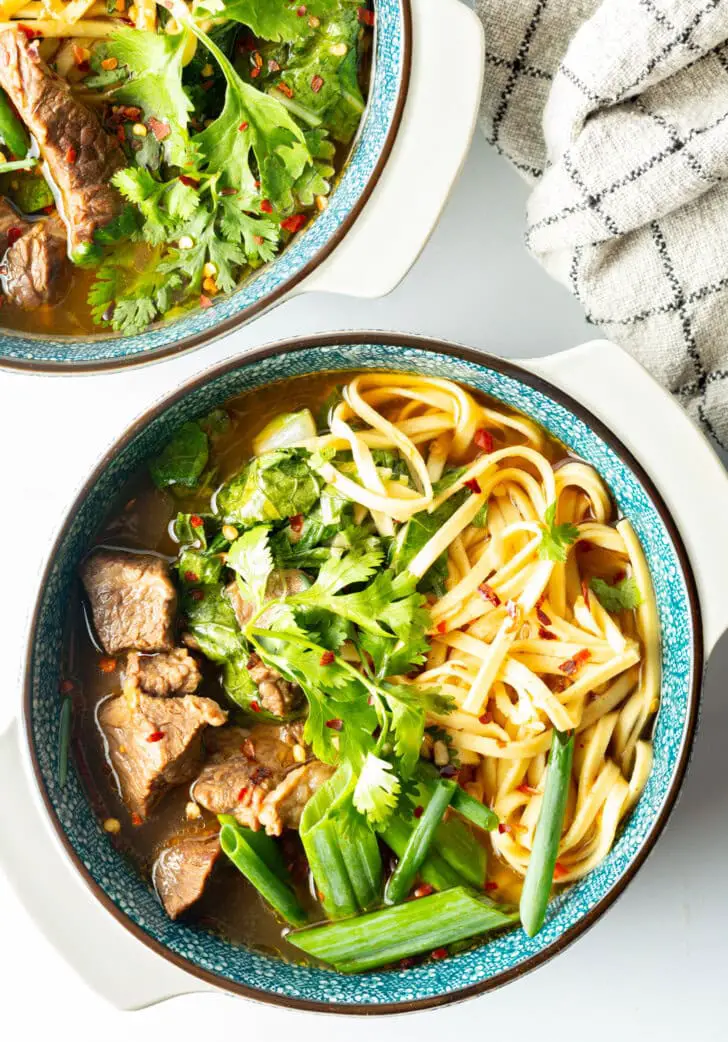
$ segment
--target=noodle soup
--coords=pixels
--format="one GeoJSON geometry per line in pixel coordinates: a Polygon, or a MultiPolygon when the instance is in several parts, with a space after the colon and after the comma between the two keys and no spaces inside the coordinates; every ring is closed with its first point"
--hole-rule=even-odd
{"type": "Polygon", "coordinates": [[[651,767],[650,725],[659,697],[659,638],[653,593],[641,548],[627,519],[619,518],[601,478],[529,419],[450,382],[398,373],[338,372],[289,380],[240,397],[184,426],[156,458],[123,489],[80,572],[85,591],[70,625],[66,674],[83,692],[85,710],[74,726],[74,753],[104,828],[151,882],[170,917],[186,916],[240,944],[353,972],[442,955],[521,920],[528,932],[537,932],[553,889],[583,877],[609,852],[619,825],[639,797],[651,767]]]}

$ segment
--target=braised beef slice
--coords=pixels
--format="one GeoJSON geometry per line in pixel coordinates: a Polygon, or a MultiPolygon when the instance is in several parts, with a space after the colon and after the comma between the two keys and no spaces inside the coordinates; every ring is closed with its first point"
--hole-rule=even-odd
{"type": "MultiPolygon", "coordinates": [[[[264,664],[259,657],[254,655],[248,662],[248,671],[258,690],[258,701],[262,708],[276,716],[287,716],[301,700],[301,691],[299,687],[284,679],[278,671],[264,664]]],[[[295,570],[274,572],[269,579],[266,592],[266,600],[273,600],[299,592],[308,587],[308,581],[302,572],[295,570]]],[[[243,628],[252,616],[252,606],[244,599],[236,582],[232,582],[225,588],[239,624],[243,628]]],[[[262,627],[275,624],[271,614],[264,612],[259,617],[258,624],[262,627]]]]}
{"type": "Polygon", "coordinates": [[[169,917],[175,919],[190,908],[201,896],[221,852],[218,833],[199,835],[183,835],[176,837],[163,848],[155,861],[152,871],[152,883],[169,917]]]}
{"type": "Polygon", "coordinates": [[[37,41],[31,41],[21,32],[6,30],[0,34],[0,84],[15,105],[21,118],[37,141],[42,155],[61,194],[64,214],[68,223],[71,253],[83,243],[91,242],[95,231],[107,225],[121,211],[122,199],[110,182],[114,173],[126,165],[124,154],[118,141],[103,129],[96,115],[74,96],[68,83],[53,72],[39,56],[37,41]]]}
{"type": "Polygon", "coordinates": [[[7,294],[11,301],[23,309],[30,310],[46,305],[58,304],[68,290],[71,273],[71,262],[67,253],[67,234],[60,217],[55,216],[37,221],[9,248],[6,256],[7,274],[7,294]]]}
{"type": "Polygon", "coordinates": [[[100,642],[109,655],[129,648],[149,652],[173,650],[173,628],[176,606],[176,593],[164,561],[154,556],[123,551],[96,550],[81,565],[81,577],[89,599],[94,626],[100,642]]]}
{"type": "Polygon", "coordinates": [[[107,756],[118,780],[122,796],[131,811],[145,818],[158,798],[169,788],[192,780],[198,771],[201,760],[203,730],[209,725],[217,728],[226,722],[227,714],[212,700],[192,695],[162,699],[139,694],[133,700],[124,695],[115,696],[103,702],[98,713],[98,722],[107,743],[107,756]]]}
{"type": "Polygon", "coordinates": [[[195,658],[184,648],[176,648],[170,652],[164,652],[153,655],[142,655],[136,651],[129,652],[125,670],[126,679],[146,693],[160,697],[166,697],[176,694],[194,694],[202,680],[199,666],[195,658]]]}
{"type": "Polygon", "coordinates": [[[315,789],[333,773],[333,769],[316,761],[300,765],[294,756],[294,748],[300,745],[302,727],[298,726],[257,725],[249,734],[239,728],[225,728],[215,734],[206,746],[214,752],[191,788],[192,798],[211,812],[232,814],[241,824],[257,832],[263,824],[270,835],[280,835],[284,828],[298,828],[303,806],[315,789]]]}

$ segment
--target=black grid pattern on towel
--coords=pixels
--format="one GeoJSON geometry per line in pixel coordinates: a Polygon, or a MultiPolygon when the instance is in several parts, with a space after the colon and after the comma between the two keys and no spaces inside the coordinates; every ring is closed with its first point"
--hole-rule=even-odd
{"type": "MultiPolygon", "coordinates": [[[[595,189],[593,169],[587,176],[576,161],[573,149],[565,149],[558,161],[572,188],[572,202],[533,221],[526,234],[526,245],[534,249],[534,236],[550,228],[558,236],[559,226],[580,215],[591,214],[602,233],[595,233],[595,246],[633,230],[620,225],[620,193],[637,189],[660,164],[678,161],[709,190],[728,177],[706,169],[692,149],[728,119],[728,110],[705,121],[704,125],[684,128],[664,111],[653,110],[637,92],[680,47],[688,54],[687,67],[707,56],[694,37],[704,20],[722,4],[728,10],[728,0],[705,0],[686,24],[672,22],[664,5],[652,0],[636,0],[637,5],[653,18],[665,36],[657,48],[617,94],[601,94],[563,61],[568,41],[580,22],[574,22],[560,50],[539,40],[539,32],[553,31],[553,25],[568,21],[570,0],[533,0],[509,9],[507,0],[478,0],[479,12],[486,28],[486,80],[480,116],[488,141],[533,183],[541,178],[547,166],[546,149],[541,134],[541,116],[555,77],[561,77],[583,96],[591,112],[621,103],[654,124],[662,143],[647,156],[636,154],[637,162],[595,189]]],[[[647,225],[641,254],[663,278],[670,295],[646,300],[630,314],[596,314],[590,309],[593,299],[585,288],[584,274],[593,246],[584,243],[572,249],[563,279],[586,310],[587,321],[618,339],[627,337],[627,347],[643,338],[649,350],[650,320],[660,320],[662,330],[669,328],[671,339],[678,340],[686,360],[679,377],[668,381],[669,389],[692,411],[717,443],[728,449],[725,428],[719,433],[707,411],[706,393],[728,380],[728,327],[721,364],[706,364],[701,349],[699,309],[722,297],[728,311],[728,252],[724,273],[706,269],[704,281],[687,287],[678,273],[660,220],[647,225]]],[[[728,77],[728,41],[707,54],[720,63],[728,77]]],[[[594,11],[602,0],[593,0],[594,11]]],[[[582,9],[581,18],[591,12],[582,9]]]]}

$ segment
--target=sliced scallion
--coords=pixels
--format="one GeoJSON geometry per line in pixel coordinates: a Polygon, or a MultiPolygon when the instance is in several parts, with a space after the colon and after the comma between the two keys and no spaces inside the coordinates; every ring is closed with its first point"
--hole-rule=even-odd
{"type": "Polygon", "coordinates": [[[387,885],[385,896],[388,903],[399,903],[407,897],[417,874],[426,858],[438,827],[457,787],[455,782],[443,780],[437,783],[428,804],[411,833],[399,862],[387,885]]]}
{"type": "Polygon", "coordinates": [[[301,926],[307,922],[307,917],[290,885],[280,877],[275,850],[275,841],[264,834],[256,834],[236,823],[231,825],[229,816],[221,816],[220,844],[223,851],[239,870],[284,920],[295,926],[301,926]]]}
{"type": "Polygon", "coordinates": [[[311,927],[290,933],[287,938],[289,942],[309,955],[329,963],[339,971],[348,973],[361,972],[393,963],[401,959],[425,953],[509,925],[517,918],[516,914],[507,912],[467,888],[457,887],[447,891],[385,908],[350,919],[311,927]]]}

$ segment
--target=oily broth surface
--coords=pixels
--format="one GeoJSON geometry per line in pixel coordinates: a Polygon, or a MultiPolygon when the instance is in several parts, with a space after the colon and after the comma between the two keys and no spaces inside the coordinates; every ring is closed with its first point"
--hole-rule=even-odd
{"type": "MultiPolygon", "coordinates": [[[[120,692],[123,655],[119,656],[113,673],[100,670],[102,654],[93,642],[84,607],[80,587],[69,617],[65,675],[74,681],[73,750],[75,761],[95,811],[101,820],[114,816],[121,822],[121,832],[109,839],[134,863],[148,881],[156,853],[171,834],[202,832],[215,818],[203,810],[203,818],[187,823],[184,808],[190,796],[185,786],[167,793],[144,824],[135,826],[118,795],[96,720],[97,705],[104,699],[120,692]]],[[[218,466],[220,483],[239,471],[252,454],[252,440],[267,423],[280,413],[309,407],[317,420],[331,393],[356,375],[356,370],[309,375],[281,381],[228,400],[224,406],[231,419],[230,429],[216,440],[210,459],[218,466]]],[[[232,941],[263,952],[282,954],[291,961],[302,962],[301,952],[286,943],[281,925],[262,898],[232,865],[220,860],[205,894],[189,914],[191,919],[232,941]]],[[[169,524],[179,511],[209,510],[209,497],[184,496],[181,500],[155,488],[145,468],[123,485],[95,542],[157,553],[171,560],[179,549],[169,534],[169,524]]],[[[285,855],[294,874],[298,896],[315,918],[322,916],[311,889],[297,834],[286,837],[285,855]]],[[[522,886],[521,878],[493,854],[486,836],[474,831],[489,849],[488,880],[498,883],[498,899],[517,904],[522,886]]],[[[203,678],[198,694],[225,702],[214,665],[202,660],[203,678]]],[[[569,457],[565,447],[549,437],[542,451],[554,465],[569,457]]],[[[471,391],[483,404],[505,407],[471,391]]],[[[609,562],[599,561],[599,574],[605,574],[609,562]]],[[[496,437],[496,449],[508,443],[496,437]]]]}

